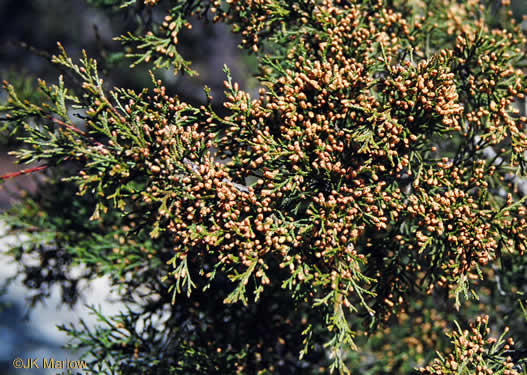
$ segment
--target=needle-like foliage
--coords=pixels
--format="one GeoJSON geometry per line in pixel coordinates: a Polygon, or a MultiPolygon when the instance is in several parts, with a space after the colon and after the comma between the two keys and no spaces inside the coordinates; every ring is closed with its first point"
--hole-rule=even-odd
{"type": "MultiPolygon", "coordinates": [[[[257,374],[327,373],[407,373],[433,357],[435,350],[449,350],[443,331],[457,320],[462,323],[486,312],[500,323],[520,312],[517,293],[526,287],[524,258],[527,229],[524,183],[527,151],[526,118],[520,108],[526,94],[526,37],[503,5],[472,0],[380,1],[309,0],[131,1],[92,1],[96,6],[168,8],[166,18],[119,38],[135,65],[144,63],[193,75],[190,64],[178,51],[178,39],[193,15],[227,24],[242,37],[241,45],[258,56],[260,89],[257,97],[241,88],[225,66],[225,115],[214,110],[207,88],[203,106],[187,103],[174,96],[153,73],[151,89],[106,88],[95,61],[84,54],[80,62],[73,61],[62,47],[52,61],[71,74],[68,85],[61,76],[56,84],[39,83],[40,100],[25,101],[9,83],[4,84],[10,99],[0,109],[9,128],[24,127],[23,144],[15,154],[21,162],[44,163],[47,172],[40,192],[28,198],[7,214],[11,232],[27,233],[26,242],[12,249],[30,286],[41,291],[58,282],[73,302],[78,281],[108,274],[131,309],[111,318],[96,310],[102,324],[96,329],[63,326],[94,359],[98,373],[133,374],[257,374]],[[35,270],[22,260],[37,253],[42,263],[35,270]],[[74,278],[67,270],[80,264],[86,272],[74,278]]],[[[507,359],[501,367],[490,360],[512,349],[477,336],[489,323],[485,316],[468,332],[451,333],[455,349],[421,370],[431,374],[515,374],[522,361],[507,359]]]]}

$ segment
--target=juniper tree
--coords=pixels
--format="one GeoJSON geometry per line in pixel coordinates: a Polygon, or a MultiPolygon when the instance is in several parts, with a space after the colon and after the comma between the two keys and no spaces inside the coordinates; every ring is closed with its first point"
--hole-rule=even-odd
{"type": "Polygon", "coordinates": [[[36,290],[35,300],[44,298],[53,284],[62,287],[64,303],[76,304],[80,283],[106,274],[129,309],[114,317],[96,309],[101,324],[93,329],[81,323],[61,326],[73,339],[73,347],[86,349],[94,373],[137,374],[177,374],[406,373],[414,371],[430,374],[519,374],[522,370],[521,348],[526,346],[521,294],[525,289],[526,206],[521,183],[526,174],[526,118],[521,110],[527,88],[525,73],[526,36],[503,2],[437,0],[413,1],[275,0],[179,1],[91,0],[92,5],[137,14],[137,28],[118,38],[133,65],[151,68],[151,86],[141,91],[105,85],[96,61],[85,54],[75,62],[60,45],[53,61],[62,73],[55,84],[38,81],[39,94],[27,97],[5,81],[9,99],[1,108],[5,132],[20,132],[22,144],[15,153],[21,163],[38,163],[20,174],[39,170],[43,177],[38,188],[5,214],[10,233],[25,233],[24,241],[10,249],[27,286],[36,290]],[[225,66],[224,114],[214,107],[210,90],[204,87],[203,104],[187,103],[165,87],[156,69],[173,69],[175,74],[195,75],[191,65],[179,52],[178,42],[196,17],[208,22],[223,22],[241,35],[241,46],[257,57],[260,91],[253,95],[235,82],[225,66]],[[514,327],[518,344],[498,333],[508,324],[514,327]],[[26,260],[33,255],[40,261],[38,267],[26,260]],[[82,273],[71,273],[74,266],[81,266],[82,273]]]}

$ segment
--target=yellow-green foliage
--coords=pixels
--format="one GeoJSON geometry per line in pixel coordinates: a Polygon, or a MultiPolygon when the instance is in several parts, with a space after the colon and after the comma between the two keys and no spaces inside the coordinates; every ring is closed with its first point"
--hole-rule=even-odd
{"type": "MultiPolygon", "coordinates": [[[[52,60],[76,76],[72,84],[40,85],[48,100],[39,104],[24,102],[6,82],[10,101],[0,109],[11,123],[26,124],[25,145],[17,153],[21,161],[39,161],[59,170],[92,210],[77,226],[79,231],[100,223],[100,234],[82,237],[82,252],[72,240],[62,240],[75,262],[91,264],[94,274],[119,272],[115,285],[144,299],[141,311],[110,319],[92,336],[73,328],[66,330],[119,373],[229,373],[258,374],[324,373],[334,369],[342,373],[406,373],[430,360],[436,350],[449,350],[443,332],[456,319],[464,324],[475,315],[492,311],[499,323],[519,311],[517,292],[525,288],[526,207],[521,183],[526,174],[526,118],[519,108],[527,90],[525,71],[526,38],[505,7],[490,2],[441,0],[414,1],[266,0],[198,1],[168,1],[168,15],[143,34],[120,36],[134,62],[191,73],[190,64],[178,53],[178,37],[193,15],[228,24],[242,36],[241,45],[258,56],[261,90],[256,98],[233,81],[226,67],[224,115],[218,114],[209,102],[199,106],[182,101],[153,76],[153,87],[139,93],[125,88],[106,88],[94,62],[85,55],[78,65],[63,50],[52,60]],[[164,313],[170,318],[156,325],[152,317],[164,313]],[[80,113],[81,123],[72,120],[70,108],[80,113]],[[116,224],[102,228],[110,216],[116,224]],[[143,326],[133,319],[150,322],[143,326]]],[[[452,333],[455,349],[423,370],[426,374],[513,373],[495,369],[522,365],[506,359],[502,367],[491,362],[510,348],[467,338],[465,333],[452,333]],[[467,356],[473,345],[483,348],[467,356]]],[[[23,228],[27,222],[39,229],[65,232],[61,225],[35,224],[23,209],[11,228],[23,228]]],[[[167,6],[163,1],[144,1],[143,8],[167,6]]],[[[49,208],[54,197],[46,196],[35,202],[49,208]]],[[[129,6],[136,2],[115,1],[97,5],[129,6]]],[[[480,324],[468,333],[479,334],[480,324]]]]}

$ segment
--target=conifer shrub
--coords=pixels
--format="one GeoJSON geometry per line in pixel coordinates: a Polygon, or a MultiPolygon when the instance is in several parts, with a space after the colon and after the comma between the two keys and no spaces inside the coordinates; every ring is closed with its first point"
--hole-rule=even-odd
{"type": "Polygon", "coordinates": [[[410,374],[524,374],[525,318],[521,293],[527,289],[525,258],[527,228],[524,180],[526,173],[526,37],[503,1],[414,0],[410,1],[279,0],[171,1],[89,0],[90,4],[116,12],[136,12],[137,28],[118,38],[132,64],[151,68],[151,86],[141,91],[106,85],[95,60],[85,54],[75,62],[60,44],[53,60],[61,74],[56,83],[38,82],[39,95],[24,95],[8,82],[3,83],[9,98],[0,108],[4,132],[22,133],[16,154],[20,163],[37,163],[16,174],[40,172],[40,187],[3,215],[11,234],[25,234],[10,250],[35,303],[45,298],[52,286],[60,285],[65,303],[75,304],[85,282],[106,274],[128,308],[115,317],[94,309],[101,323],[93,329],[82,322],[61,327],[91,362],[90,372],[113,374],[410,374]],[[179,53],[179,39],[197,19],[228,24],[241,38],[241,46],[257,57],[260,91],[251,94],[232,79],[226,66],[224,112],[212,107],[211,91],[204,86],[203,104],[186,103],[164,85],[157,69],[173,69],[175,74],[195,75],[190,62],[179,53]],[[499,333],[510,328],[517,342],[499,333]]]}

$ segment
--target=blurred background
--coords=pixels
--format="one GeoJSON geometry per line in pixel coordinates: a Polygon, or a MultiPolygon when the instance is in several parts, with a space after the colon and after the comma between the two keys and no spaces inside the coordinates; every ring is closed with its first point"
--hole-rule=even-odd
{"type": "MultiPolygon", "coordinates": [[[[57,52],[57,41],[61,42],[70,56],[76,59],[84,48],[90,57],[101,58],[109,63],[101,67],[110,88],[115,85],[139,90],[152,84],[145,68],[135,69],[131,75],[127,61],[113,63],[111,57],[119,51],[118,42],[111,39],[135,27],[139,15],[132,9],[126,12],[97,8],[89,3],[106,3],[98,0],[0,0],[0,79],[15,80],[29,95],[33,94],[36,76],[55,83],[58,73],[49,62],[50,55],[57,52]],[[20,80],[22,75],[30,78],[20,80]]],[[[0,298],[0,374],[22,374],[28,370],[13,370],[12,361],[16,358],[48,358],[74,360],[79,359],[79,354],[69,353],[61,348],[68,340],[55,326],[84,318],[90,325],[96,321],[84,304],[100,305],[103,310],[110,314],[118,311],[121,306],[113,302],[107,280],[99,280],[85,286],[81,301],[73,308],[62,306],[59,290],[53,290],[50,298],[30,309],[28,297],[32,294],[24,285],[22,278],[17,276],[17,266],[4,254],[10,244],[21,240],[15,236],[2,236],[0,240],[0,283],[13,276],[16,280],[0,298]]],[[[214,98],[213,103],[220,113],[223,93],[223,64],[227,65],[240,85],[251,93],[257,88],[257,82],[250,76],[256,72],[256,59],[238,48],[239,37],[230,33],[226,26],[194,20],[192,31],[185,34],[180,40],[182,55],[193,62],[192,67],[199,72],[199,77],[191,79],[173,75],[172,71],[157,71],[156,75],[164,80],[169,93],[195,104],[204,103],[203,85],[209,86],[214,98]]],[[[0,186],[0,211],[12,206],[18,198],[21,190],[36,188],[38,175],[15,178],[0,186]]],[[[16,146],[17,141],[15,136],[0,138],[0,175],[22,169],[8,153],[16,146]]],[[[511,7],[518,19],[527,12],[527,0],[513,0],[511,7]]],[[[31,374],[53,374],[57,372],[33,369],[31,374]]],[[[0,92],[0,102],[5,99],[5,94],[0,92]]],[[[0,220],[0,235],[5,230],[0,220]]],[[[164,17],[161,12],[151,17],[164,17]]]]}

